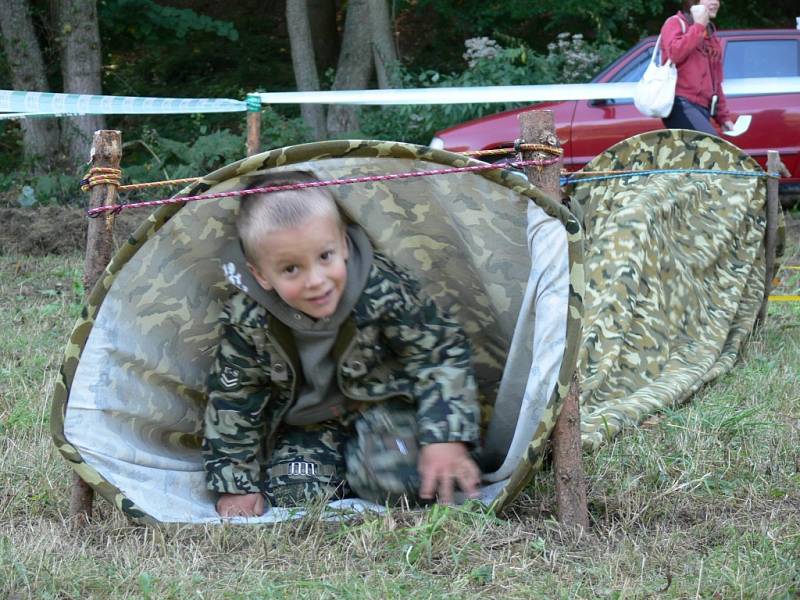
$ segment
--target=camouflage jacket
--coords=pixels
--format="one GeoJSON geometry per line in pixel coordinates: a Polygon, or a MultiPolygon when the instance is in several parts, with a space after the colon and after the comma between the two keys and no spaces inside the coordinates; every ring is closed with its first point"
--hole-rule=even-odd
{"type": "MultiPolygon", "coordinates": [[[[403,397],[416,405],[419,444],[459,441],[474,444],[479,438],[479,409],[467,338],[456,321],[444,315],[431,300],[420,297],[417,284],[383,256],[376,254],[364,289],[351,314],[339,330],[332,352],[336,362],[336,380],[340,390],[356,410],[360,403],[403,397]]],[[[235,292],[226,304],[221,317],[222,335],[209,379],[203,451],[209,489],[221,493],[244,493],[262,491],[265,459],[274,444],[275,432],[297,395],[303,375],[291,330],[244,292],[235,292]]]]}

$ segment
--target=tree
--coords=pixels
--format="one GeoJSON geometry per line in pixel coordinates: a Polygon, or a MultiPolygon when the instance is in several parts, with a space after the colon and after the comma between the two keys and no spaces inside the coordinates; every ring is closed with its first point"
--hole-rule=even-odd
{"type": "Polygon", "coordinates": [[[317,72],[324,75],[330,69],[335,68],[339,49],[339,39],[337,25],[337,0],[307,0],[309,5],[307,11],[314,51],[317,72]]]}
{"type": "MultiPolygon", "coordinates": [[[[286,17],[290,43],[293,67],[298,91],[316,91],[320,89],[314,54],[314,49],[308,15],[308,0],[291,0],[286,2],[286,17]]],[[[302,104],[301,113],[306,124],[311,128],[315,139],[326,139],[327,133],[324,109],[322,105],[302,104]]]]}
{"type": "MultiPolygon", "coordinates": [[[[16,90],[47,91],[48,87],[45,68],[40,45],[36,36],[29,6],[27,0],[0,0],[0,30],[2,34],[3,48],[12,76],[12,85],[16,90]]],[[[52,166],[58,153],[59,141],[59,127],[56,119],[48,118],[21,119],[24,154],[31,162],[35,171],[45,171],[52,166]]]]}
{"type": "MultiPolygon", "coordinates": [[[[372,73],[373,61],[369,0],[348,0],[343,39],[335,79],[332,86],[332,90],[355,89],[363,89],[367,87],[372,73]]],[[[329,134],[339,134],[356,130],[360,127],[356,107],[345,105],[332,105],[328,112],[327,125],[329,134]]]]}
{"type": "Polygon", "coordinates": [[[369,7],[370,19],[370,26],[372,37],[373,56],[375,64],[378,84],[381,89],[399,87],[399,82],[396,81],[396,68],[398,59],[393,32],[392,21],[387,0],[372,0],[369,7]]]}
{"type": "MultiPolygon", "coordinates": [[[[80,94],[102,94],[101,76],[102,72],[102,61],[96,0],[54,0],[52,7],[58,31],[58,37],[61,53],[61,68],[64,92],[80,94]]],[[[89,150],[95,130],[105,129],[105,118],[101,115],[89,115],[67,119],[63,122],[62,141],[72,167],[86,163],[89,159],[89,150]]]]}

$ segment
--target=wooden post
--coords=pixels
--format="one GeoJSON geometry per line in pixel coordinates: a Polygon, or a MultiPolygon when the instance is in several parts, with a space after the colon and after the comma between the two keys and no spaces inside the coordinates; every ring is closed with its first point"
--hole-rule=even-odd
{"type": "MultiPolygon", "coordinates": [[[[764,244],[765,252],[765,270],[764,297],[756,320],[762,324],[766,321],[768,306],[768,299],[772,289],[772,284],[775,273],[775,267],[778,220],[780,203],[779,198],[779,183],[776,177],[767,177],[766,218],[766,228],[764,244]]],[[[769,150],[767,161],[767,172],[771,174],[780,172],[782,165],[778,151],[769,150]]]]}
{"type": "MultiPolygon", "coordinates": [[[[579,386],[574,379],[569,392],[564,401],[552,435],[557,509],[558,518],[562,524],[582,527],[585,531],[589,526],[585,476],[582,464],[582,453],[580,427],[579,386]]],[[[556,134],[553,112],[549,110],[533,110],[520,114],[521,143],[536,143],[556,147],[561,147],[556,134]]],[[[561,202],[560,174],[563,162],[559,159],[556,163],[541,167],[536,166],[526,167],[526,173],[530,182],[557,202],[561,202]]],[[[554,158],[551,154],[536,151],[523,153],[523,160],[554,158]]]]}
{"type": "MultiPolygon", "coordinates": [[[[113,227],[114,215],[110,212],[103,216],[88,220],[84,275],[83,280],[86,300],[111,259],[113,243],[113,227]]],[[[122,151],[121,132],[112,130],[101,130],[95,132],[90,154],[91,167],[97,167],[119,169],[122,151]]],[[[69,512],[75,526],[83,526],[91,519],[94,490],[73,472],[69,512]]],[[[90,194],[89,208],[94,208],[115,203],[117,195],[117,185],[101,184],[92,187],[90,194]]]]}
{"type": "Polygon", "coordinates": [[[260,152],[261,114],[261,102],[260,95],[256,94],[248,94],[246,99],[247,107],[247,132],[246,147],[247,157],[252,156],[260,152]]]}

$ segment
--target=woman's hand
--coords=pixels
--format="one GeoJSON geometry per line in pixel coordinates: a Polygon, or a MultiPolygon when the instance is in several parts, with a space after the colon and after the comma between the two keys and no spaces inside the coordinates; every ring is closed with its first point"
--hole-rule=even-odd
{"type": "Polygon", "coordinates": [[[260,493],[250,493],[248,494],[222,494],[219,499],[216,505],[217,512],[223,517],[234,517],[238,516],[247,517],[261,516],[264,511],[264,496],[260,493]]]}
{"type": "Polygon", "coordinates": [[[694,22],[700,24],[705,27],[709,24],[710,20],[710,16],[708,11],[706,7],[702,4],[692,5],[690,9],[694,22]]]}

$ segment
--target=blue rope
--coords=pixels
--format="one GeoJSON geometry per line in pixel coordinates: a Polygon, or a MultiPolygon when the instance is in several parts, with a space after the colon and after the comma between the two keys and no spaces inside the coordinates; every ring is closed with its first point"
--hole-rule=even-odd
{"type": "Polygon", "coordinates": [[[583,178],[575,178],[575,175],[561,178],[561,186],[572,185],[579,183],[633,177],[638,177],[656,174],[673,174],[677,173],[713,175],[725,175],[741,177],[780,177],[779,173],[773,173],[742,171],[729,171],[706,169],[664,169],[662,170],[645,170],[619,174],[615,174],[583,178]]]}

